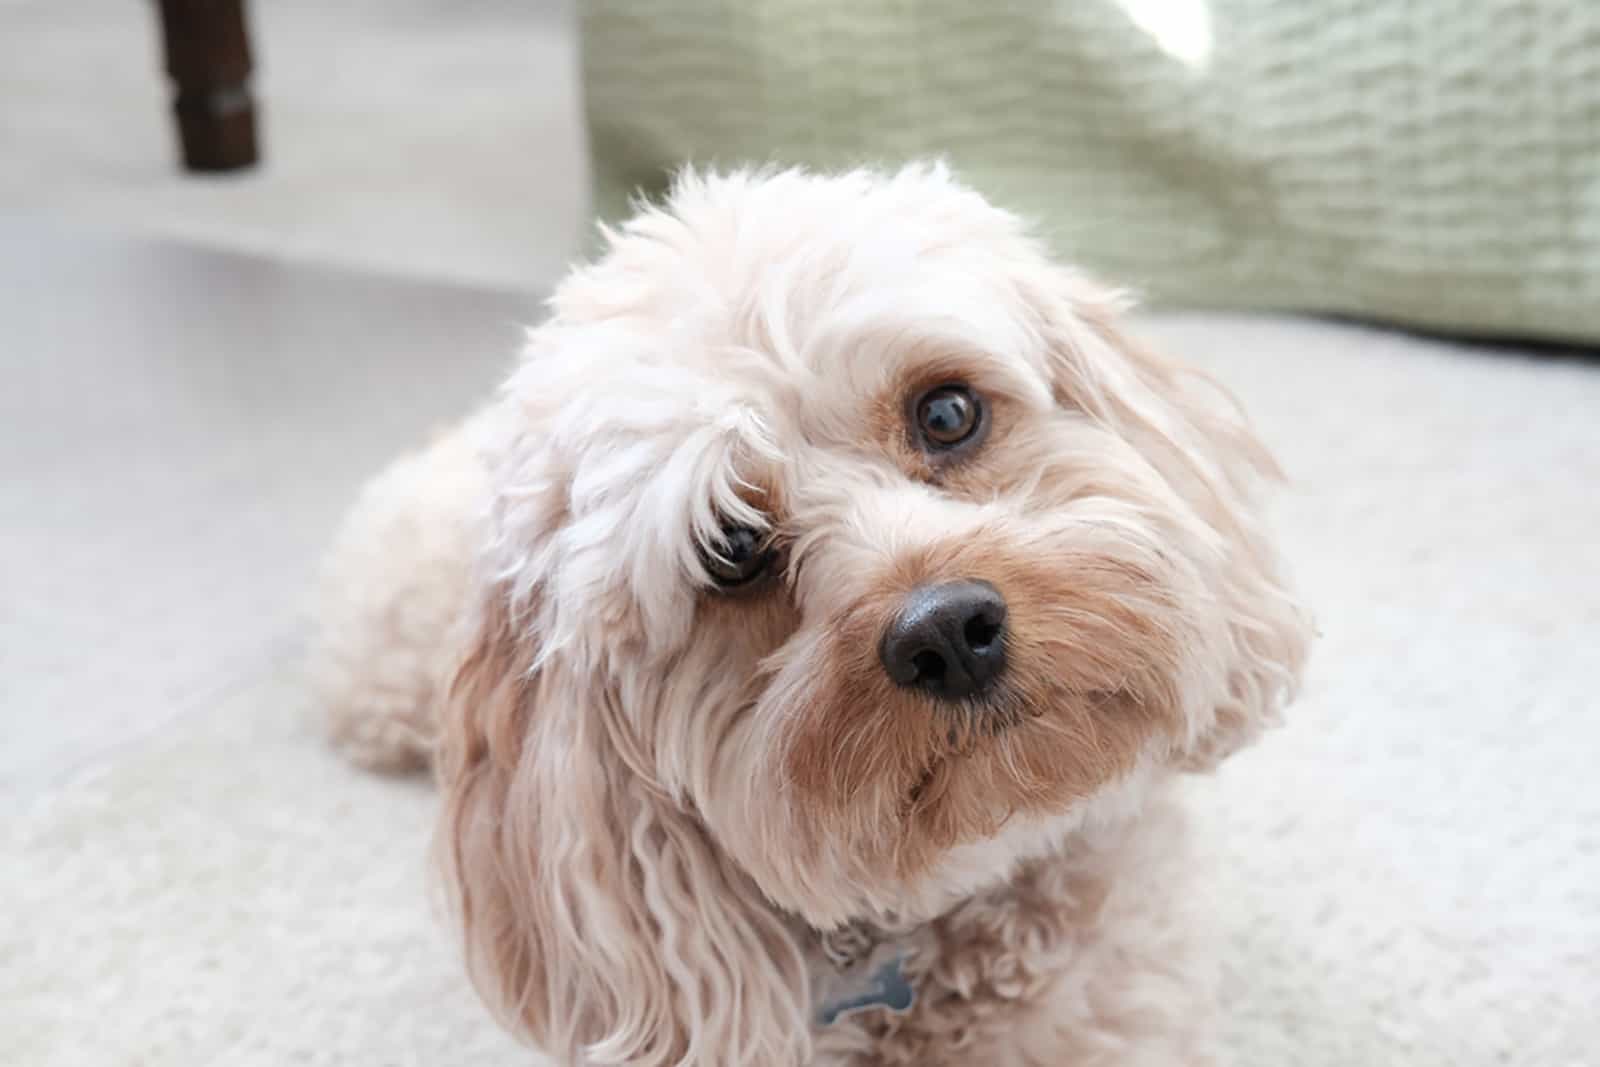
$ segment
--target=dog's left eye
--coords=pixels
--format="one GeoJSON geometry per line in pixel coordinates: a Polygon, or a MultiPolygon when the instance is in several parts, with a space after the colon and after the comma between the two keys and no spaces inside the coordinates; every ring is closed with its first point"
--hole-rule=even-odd
{"type": "Polygon", "coordinates": [[[775,553],[771,544],[760,531],[744,526],[723,527],[721,544],[702,552],[702,561],[709,575],[719,587],[727,589],[747,584],[762,576],[770,565],[775,553]]]}
{"type": "Polygon", "coordinates": [[[922,395],[914,407],[918,435],[927,449],[934,451],[949,451],[971,441],[982,427],[983,411],[980,399],[966,386],[952,384],[939,386],[922,395]]]}

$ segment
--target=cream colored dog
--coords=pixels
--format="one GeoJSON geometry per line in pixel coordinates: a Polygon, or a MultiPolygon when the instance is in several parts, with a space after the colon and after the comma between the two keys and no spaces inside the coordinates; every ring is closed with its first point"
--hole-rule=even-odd
{"type": "Polygon", "coordinates": [[[337,739],[361,762],[390,768],[436,760],[445,795],[439,842],[476,984],[503,1020],[566,1064],[1176,1065],[1206,1061],[1205,954],[1186,954],[1181,833],[1168,788],[1181,770],[1209,769],[1274,718],[1295,687],[1309,635],[1258,515],[1258,491],[1273,465],[1230,402],[1204,379],[1141,350],[1118,327],[1119,298],[1049,260],[1016,220],[930,166],[887,175],[789,172],[682,178],[669,199],[610,234],[609,252],[565,281],[500,397],[446,441],[400,462],[368,489],[332,554],[318,671],[337,739]]]}

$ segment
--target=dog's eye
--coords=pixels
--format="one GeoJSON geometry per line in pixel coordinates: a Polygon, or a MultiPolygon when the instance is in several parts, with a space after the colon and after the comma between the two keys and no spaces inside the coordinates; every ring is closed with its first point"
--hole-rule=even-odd
{"type": "Polygon", "coordinates": [[[721,543],[710,550],[702,552],[702,561],[709,575],[720,588],[731,588],[744,585],[757,579],[767,570],[774,556],[774,549],[761,532],[745,526],[730,526],[723,529],[721,543]]]}
{"type": "Polygon", "coordinates": [[[918,432],[928,448],[935,451],[947,450],[960,445],[973,437],[982,422],[982,408],[980,399],[964,385],[943,385],[926,392],[917,403],[915,409],[918,432]]]}

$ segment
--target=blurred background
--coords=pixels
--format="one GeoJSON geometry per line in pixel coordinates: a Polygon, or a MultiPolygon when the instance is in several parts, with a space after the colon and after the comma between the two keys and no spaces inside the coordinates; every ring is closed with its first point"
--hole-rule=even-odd
{"type": "MultiPolygon", "coordinates": [[[[164,66],[163,25],[155,0],[2,0],[0,30],[0,207],[247,251],[388,272],[528,289],[555,278],[580,236],[587,194],[575,14],[570,0],[276,0],[242,7],[255,71],[259,164],[198,179],[181,167],[164,66]]],[[[205,88],[245,83],[227,47],[231,20],[209,1],[172,5],[175,33],[196,26],[196,83],[205,88]],[[217,42],[208,58],[206,30],[217,42]]]]}
{"type": "Polygon", "coordinates": [[[23,1064],[529,1063],[475,1002],[431,901],[425,854],[434,798],[426,783],[360,776],[325,751],[299,675],[318,557],[362,481],[478,404],[510,366],[542,296],[634,195],[658,195],[676,167],[792,163],[831,168],[940,156],[977,189],[1029,218],[1057,253],[1145,295],[1137,331],[1235,388],[1291,476],[1276,517],[1323,632],[1304,694],[1282,729],[1191,790],[1203,861],[1195,889],[1216,922],[1229,1065],[1600,1064],[1600,703],[1600,360],[1600,6],[1566,0],[1011,0],[70,0],[0,0],[0,855],[0,1062],[23,1064]]]}

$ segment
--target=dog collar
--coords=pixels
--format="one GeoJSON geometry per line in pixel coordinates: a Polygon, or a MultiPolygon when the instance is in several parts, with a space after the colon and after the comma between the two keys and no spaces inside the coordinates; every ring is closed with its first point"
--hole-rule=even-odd
{"type": "Polygon", "coordinates": [[[818,1025],[829,1026],[844,1018],[875,1008],[884,1008],[896,1014],[907,1012],[915,1002],[916,990],[904,967],[914,951],[908,937],[887,937],[884,931],[859,921],[831,931],[814,933],[825,966],[817,967],[813,982],[813,1002],[816,1006],[815,1019],[818,1025]]]}

